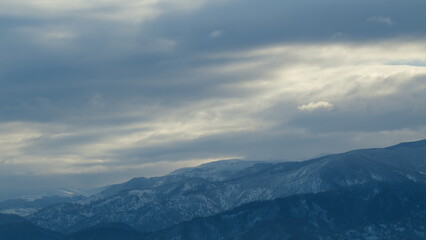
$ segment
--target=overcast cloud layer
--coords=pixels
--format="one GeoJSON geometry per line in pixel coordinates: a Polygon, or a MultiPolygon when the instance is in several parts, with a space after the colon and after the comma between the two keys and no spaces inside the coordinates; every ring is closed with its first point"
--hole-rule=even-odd
{"type": "Polygon", "coordinates": [[[381,147],[401,142],[426,138],[426,26],[426,2],[422,0],[344,0],[288,0],[84,0],[1,0],[0,8],[0,199],[57,187],[93,187],[126,180],[132,177],[160,175],[180,167],[191,166],[219,159],[236,158],[260,160],[300,160],[321,154],[366,147],[381,147]]]}

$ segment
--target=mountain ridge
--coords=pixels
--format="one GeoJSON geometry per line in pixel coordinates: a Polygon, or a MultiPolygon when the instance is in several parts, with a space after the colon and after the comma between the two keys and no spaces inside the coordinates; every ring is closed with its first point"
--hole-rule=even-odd
{"type": "Polygon", "coordinates": [[[122,184],[114,185],[88,200],[71,204],[60,204],[43,209],[29,216],[30,220],[40,226],[52,230],[64,232],[72,232],[104,222],[123,222],[143,232],[160,230],[195,217],[201,217],[216,214],[250,202],[275,199],[298,194],[324,192],[359,185],[377,182],[392,182],[396,183],[417,182],[426,182],[426,170],[425,159],[426,155],[425,140],[418,143],[404,144],[396,147],[364,149],[335,154],[300,162],[268,163],[258,162],[254,163],[235,160],[228,163],[224,162],[217,163],[222,171],[211,170],[215,164],[211,163],[194,168],[179,170],[161,177],[147,178],[135,178],[122,184]],[[200,169],[206,169],[210,172],[218,173],[218,177],[207,176],[200,169]],[[236,168],[222,168],[228,164],[238,164],[236,168]]]}

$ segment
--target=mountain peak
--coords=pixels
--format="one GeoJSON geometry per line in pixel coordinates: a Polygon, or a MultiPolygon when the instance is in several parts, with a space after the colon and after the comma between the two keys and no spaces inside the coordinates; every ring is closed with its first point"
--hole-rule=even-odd
{"type": "Polygon", "coordinates": [[[403,142],[393,146],[388,147],[387,149],[391,149],[406,148],[422,148],[426,147],[426,139],[423,139],[421,140],[409,142],[403,142]]]}
{"type": "Polygon", "coordinates": [[[174,171],[170,173],[170,175],[174,175],[183,173],[195,170],[202,169],[217,169],[227,167],[243,165],[249,162],[244,160],[238,159],[227,159],[225,160],[221,160],[205,163],[197,166],[191,167],[181,168],[174,171]]]}
{"type": "Polygon", "coordinates": [[[255,161],[249,161],[237,159],[232,159],[228,160],[221,160],[207,163],[194,167],[178,169],[170,173],[169,176],[175,176],[177,175],[189,177],[197,177],[207,179],[213,181],[220,181],[225,179],[230,176],[229,173],[235,173],[242,170],[250,167],[260,162],[255,161]]]}

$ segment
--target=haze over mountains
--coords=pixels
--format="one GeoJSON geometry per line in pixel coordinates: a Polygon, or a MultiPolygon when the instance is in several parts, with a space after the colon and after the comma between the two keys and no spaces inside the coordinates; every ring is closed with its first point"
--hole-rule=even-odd
{"type": "MultiPolygon", "coordinates": [[[[425,225],[426,213],[425,199],[426,173],[426,139],[379,149],[366,149],[325,156],[302,162],[251,162],[240,160],[232,160],[209,163],[193,168],[180,169],[162,177],[146,178],[136,178],[124,183],[110,186],[100,192],[87,197],[81,196],[47,205],[23,218],[1,215],[12,220],[3,222],[0,228],[12,237],[14,229],[23,229],[47,236],[39,239],[61,239],[105,239],[105,233],[121,233],[129,239],[199,239],[202,235],[209,239],[332,239],[367,239],[372,236],[381,239],[420,239],[426,235],[425,225]],[[258,235],[266,232],[270,234],[258,235]]],[[[18,208],[9,200],[10,209],[18,208]]],[[[22,200],[15,200],[17,206],[22,205],[22,200]]],[[[9,209],[3,208],[3,213],[9,209]]]]}

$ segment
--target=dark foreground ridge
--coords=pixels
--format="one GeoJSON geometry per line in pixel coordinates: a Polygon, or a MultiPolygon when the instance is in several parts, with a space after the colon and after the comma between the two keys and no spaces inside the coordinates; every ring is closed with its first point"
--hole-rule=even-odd
{"type": "Polygon", "coordinates": [[[421,184],[401,185],[376,184],[367,186],[359,186],[345,190],[314,194],[307,194],[269,201],[251,203],[214,216],[203,218],[197,218],[170,228],[143,236],[140,239],[227,239],[280,239],[284,240],[328,239],[342,240],[365,239],[372,239],[391,240],[395,239],[418,240],[426,238],[426,185],[421,184]]]}

